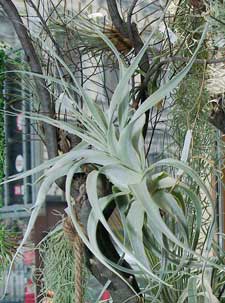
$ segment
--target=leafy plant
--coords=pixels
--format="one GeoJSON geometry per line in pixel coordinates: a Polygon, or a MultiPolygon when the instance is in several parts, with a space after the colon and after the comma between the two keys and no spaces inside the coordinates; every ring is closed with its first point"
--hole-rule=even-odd
{"type": "MultiPolygon", "coordinates": [[[[61,227],[58,226],[39,244],[38,249],[40,253],[43,264],[43,268],[40,268],[43,284],[42,293],[45,297],[49,293],[51,294],[53,302],[70,302],[74,301],[75,289],[75,274],[74,270],[76,261],[71,243],[66,239],[63,231],[61,227]]],[[[89,302],[91,300],[97,300],[101,291],[101,286],[87,271],[84,266],[83,292],[85,297],[85,301],[89,302]]]]}
{"type": "MultiPolygon", "coordinates": [[[[114,54],[119,66],[119,83],[112,96],[108,111],[103,111],[101,107],[94,102],[62,59],[54,50],[43,43],[43,47],[55,61],[59,76],[62,67],[72,79],[72,83],[66,82],[64,78],[49,77],[24,71],[20,74],[31,75],[60,85],[67,96],[71,114],[70,121],[59,121],[40,114],[26,114],[28,118],[45,122],[79,137],[82,141],[72,150],[51,160],[28,172],[9,178],[9,182],[47,169],[43,175],[43,179],[25,236],[19,248],[18,253],[28,238],[50,187],[59,177],[66,176],[66,197],[68,205],[68,212],[78,233],[88,248],[106,267],[116,274],[131,288],[121,273],[125,272],[134,276],[146,302],[218,302],[221,296],[224,267],[222,253],[214,242],[215,230],[215,222],[214,203],[208,189],[196,172],[183,161],[175,159],[164,159],[150,165],[146,158],[143,134],[146,112],[154,107],[178,87],[191,68],[207,31],[207,26],[190,62],[171,79],[164,84],[159,83],[159,89],[155,91],[135,111],[130,105],[132,97],[129,84],[132,76],[137,73],[139,64],[157,28],[148,36],[142,49],[129,66],[124,62],[113,41],[92,23],[80,18],[76,25],[95,33],[114,54]],[[71,188],[74,175],[86,171],[87,165],[89,171],[86,184],[87,196],[92,208],[88,218],[87,235],[74,214],[71,198],[71,188]],[[123,257],[131,260],[132,267],[129,269],[106,258],[99,245],[97,228],[101,222],[123,257]],[[117,228],[112,228],[105,218],[104,212],[111,204],[115,204],[120,216],[121,225],[117,228]],[[207,199],[211,215],[204,235],[201,234],[203,215],[201,202],[203,197],[207,199]],[[99,189],[102,174],[111,184],[111,193],[102,197],[99,189]],[[73,98],[71,92],[79,94],[89,112],[84,111],[73,98]],[[197,189],[193,191],[190,185],[194,183],[197,189]],[[214,250],[216,257],[210,256],[214,250]]],[[[188,148],[185,143],[184,150],[188,155],[188,148]]],[[[158,22],[163,21],[163,14],[158,22]]],[[[133,290],[136,297],[140,295],[133,290]]]]}
{"type": "Polygon", "coordinates": [[[4,269],[5,270],[10,263],[13,255],[15,252],[17,245],[17,236],[16,232],[13,231],[8,229],[7,227],[2,224],[4,223],[0,223],[0,275],[4,269]]]}

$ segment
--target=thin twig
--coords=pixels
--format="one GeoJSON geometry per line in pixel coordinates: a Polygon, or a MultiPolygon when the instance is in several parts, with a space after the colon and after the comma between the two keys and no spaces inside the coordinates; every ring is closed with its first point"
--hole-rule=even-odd
{"type": "Polygon", "coordinates": [[[45,21],[37,7],[32,0],[27,1],[27,0],[25,1],[28,2],[28,3],[34,10],[38,17],[41,22],[44,29],[53,43],[57,50],[60,55],[62,56],[61,51],[59,45],[56,41],[53,35],[47,25],[46,21],[45,21]]]}
{"type": "MultiPolygon", "coordinates": [[[[160,62],[162,64],[164,64],[174,62],[188,62],[192,59],[189,57],[173,56],[174,57],[162,58],[160,62]]],[[[196,64],[214,64],[225,63],[225,56],[224,58],[212,59],[195,59],[194,62],[196,64]]]]}
{"type": "Polygon", "coordinates": [[[127,19],[128,24],[130,22],[131,24],[131,20],[133,13],[134,9],[136,5],[139,0],[133,0],[133,2],[129,9],[127,19]]]}

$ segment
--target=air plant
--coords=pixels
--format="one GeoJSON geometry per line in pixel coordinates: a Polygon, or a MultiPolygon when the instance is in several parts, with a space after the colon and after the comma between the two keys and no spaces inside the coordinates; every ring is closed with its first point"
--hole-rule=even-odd
{"type": "MultiPolygon", "coordinates": [[[[90,97],[80,85],[73,73],[54,50],[45,45],[46,51],[67,71],[73,82],[68,84],[62,79],[35,74],[36,77],[41,77],[60,84],[67,94],[73,109],[70,121],[58,121],[40,114],[27,115],[29,118],[45,122],[77,136],[83,141],[67,153],[50,160],[29,171],[10,178],[7,182],[47,169],[43,174],[43,178],[24,238],[17,251],[18,253],[28,238],[50,187],[59,177],[66,176],[66,198],[68,205],[67,213],[84,243],[93,254],[109,269],[120,277],[124,282],[128,283],[119,272],[128,272],[134,275],[145,298],[145,302],[211,302],[219,302],[218,298],[221,293],[222,285],[212,286],[211,281],[221,281],[224,272],[223,259],[211,254],[214,249],[215,223],[214,202],[208,189],[195,171],[186,164],[188,149],[184,143],[184,151],[185,157],[180,160],[176,159],[164,159],[149,165],[145,153],[144,139],[142,134],[145,121],[145,113],[176,88],[188,73],[194,61],[207,31],[207,26],[190,62],[176,75],[157,90],[141,104],[136,111],[130,106],[131,99],[129,87],[129,82],[146,50],[157,28],[151,33],[143,47],[129,67],[123,61],[120,54],[110,39],[97,27],[82,19],[80,25],[90,28],[97,34],[112,51],[119,64],[119,83],[112,96],[108,111],[103,111],[90,97]],[[88,164],[91,168],[86,179],[86,189],[88,198],[92,208],[88,218],[87,229],[87,235],[83,231],[74,212],[71,196],[71,188],[74,175],[83,171],[88,164]],[[107,259],[102,252],[97,240],[97,229],[99,222],[103,225],[113,241],[123,255],[131,260],[132,268],[128,269],[107,259]],[[104,210],[113,202],[120,215],[121,222],[119,234],[109,225],[104,215],[104,210]],[[203,241],[201,233],[202,212],[201,199],[202,195],[209,201],[211,214],[203,241]],[[99,196],[99,183],[101,174],[112,184],[112,192],[105,196],[99,196]],[[71,89],[80,96],[88,109],[88,113],[83,111],[71,97],[71,89]],[[189,187],[189,180],[195,183],[199,190],[195,192],[189,187]],[[173,170],[173,176],[167,172],[173,170]]],[[[139,295],[133,290],[135,296],[139,295]]]]}
{"type": "MultiPolygon", "coordinates": [[[[54,20],[53,31],[57,34],[63,34],[67,33],[67,35],[71,37],[72,42],[70,41],[73,45],[82,49],[83,54],[87,53],[92,52],[96,55],[102,51],[109,52],[111,53],[111,49],[105,41],[101,39],[98,34],[90,28],[87,28],[87,26],[81,26],[82,24],[78,25],[74,24],[73,20],[67,23],[59,20],[54,20]]],[[[125,38],[110,24],[105,24],[103,22],[98,24],[99,30],[104,33],[105,36],[112,42],[119,52],[123,54],[127,54],[132,48],[129,40],[125,38]]],[[[85,22],[89,19],[84,18],[85,22]]],[[[91,26],[91,20],[89,20],[90,24],[91,26]]]]}

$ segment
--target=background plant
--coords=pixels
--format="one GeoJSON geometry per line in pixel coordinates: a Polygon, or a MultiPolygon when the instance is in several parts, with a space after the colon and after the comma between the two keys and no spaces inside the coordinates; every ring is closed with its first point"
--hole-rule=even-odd
{"type": "Polygon", "coordinates": [[[5,222],[1,221],[0,224],[0,259],[1,263],[0,268],[0,281],[1,281],[4,271],[6,270],[10,263],[18,245],[19,234],[18,233],[15,229],[6,225],[5,222]]]}

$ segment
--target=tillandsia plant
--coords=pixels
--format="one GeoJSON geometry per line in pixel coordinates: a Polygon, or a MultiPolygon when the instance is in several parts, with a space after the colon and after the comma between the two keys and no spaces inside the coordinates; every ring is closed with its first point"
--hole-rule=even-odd
{"type": "MultiPolygon", "coordinates": [[[[60,84],[68,97],[66,102],[70,102],[70,121],[61,121],[39,114],[26,115],[30,118],[44,122],[79,137],[81,141],[75,148],[27,172],[9,178],[8,182],[36,173],[48,168],[43,175],[43,178],[24,238],[17,252],[19,252],[29,236],[50,187],[60,177],[66,177],[65,189],[68,206],[67,212],[71,219],[77,232],[89,250],[105,267],[118,276],[133,292],[134,303],[140,300],[144,302],[219,302],[222,295],[224,272],[224,259],[220,256],[221,252],[214,241],[215,233],[215,206],[209,191],[196,172],[185,163],[188,152],[188,144],[184,144],[183,156],[181,160],[167,158],[151,164],[146,160],[143,132],[146,112],[155,106],[178,86],[190,70],[207,31],[207,24],[204,30],[198,46],[188,64],[170,80],[160,87],[135,110],[131,106],[130,81],[147,49],[157,27],[153,31],[138,54],[129,66],[121,59],[121,55],[108,37],[92,23],[80,18],[78,26],[85,26],[92,29],[109,47],[118,61],[119,71],[119,82],[111,98],[108,111],[104,111],[90,96],[57,53],[48,46],[44,46],[46,50],[55,59],[56,65],[60,64],[65,69],[73,82],[68,84],[65,80],[26,72],[25,73],[60,84]],[[83,229],[74,210],[74,202],[71,196],[73,177],[83,172],[87,173],[86,191],[91,210],[87,219],[87,230],[83,229]],[[119,262],[109,259],[100,248],[98,229],[100,224],[105,228],[121,257],[119,262]],[[202,208],[201,203],[202,196],[209,200],[211,216],[203,241],[201,237],[202,208]],[[105,213],[111,206],[119,212],[121,224],[114,228],[108,223],[105,213]],[[72,98],[72,91],[81,97],[88,111],[84,112],[72,98]],[[107,194],[102,194],[102,176],[109,182],[110,188],[107,194]],[[189,186],[190,180],[198,185],[198,192],[194,192],[189,186]],[[123,266],[122,259],[129,260],[130,267],[123,266]],[[135,279],[136,287],[130,282],[135,279]],[[173,170],[173,175],[167,172],[173,170]]],[[[163,14],[158,22],[163,19],[163,14]]],[[[128,302],[133,298],[127,298],[128,302]]]]}

